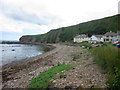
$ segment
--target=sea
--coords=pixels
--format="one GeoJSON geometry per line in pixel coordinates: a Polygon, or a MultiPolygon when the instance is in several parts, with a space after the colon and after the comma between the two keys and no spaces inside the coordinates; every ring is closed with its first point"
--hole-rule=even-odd
{"type": "Polygon", "coordinates": [[[0,52],[1,50],[0,55],[0,66],[10,63],[16,61],[18,61],[28,58],[39,55],[43,53],[44,53],[43,47],[39,45],[35,45],[21,44],[0,44],[0,52]]]}

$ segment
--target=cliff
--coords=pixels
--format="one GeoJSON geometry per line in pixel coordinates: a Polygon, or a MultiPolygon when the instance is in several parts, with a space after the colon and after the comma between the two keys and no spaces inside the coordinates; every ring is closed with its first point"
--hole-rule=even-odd
{"type": "Polygon", "coordinates": [[[103,34],[109,31],[117,32],[118,29],[119,31],[118,23],[120,22],[120,18],[119,17],[120,15],[115,15],[113,16],[112,16],[96,20],[94,20],[86,22],[71,26],[65,27],[60,28],[52,30],[47,33],[39,35],[32,35],[22,36],[20,39],[21,42],[34,42],[49,43],[55,43],[68,41],[72,41],[75,36],[79,34],[88,34],[88,36],[91,36],[93,34],[103,34]]]}

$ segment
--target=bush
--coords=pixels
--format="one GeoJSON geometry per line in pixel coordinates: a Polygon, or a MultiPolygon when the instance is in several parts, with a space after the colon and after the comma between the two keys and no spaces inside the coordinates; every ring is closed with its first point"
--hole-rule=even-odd
{"type": "Polygon", "coordinates": [[[85,48],[90,47],[92,47],[90,43],[86,42],[82,42],[80,43],[75,43],[72,45],[79,45],[80,47],[84,46],[85,48]]]}
{"type": "Polygon", "coordinates": [[[120,70],[117,70],[119,69],[115,67],[115,75],[111,75],[108,79],[107,84],[112,88],[119,88],[120,86],[120,70]]]}
{"type": "Polygon", "coordinates": [[[115,86],[120,85],[120,58],[119,53],[120,55],[120,50],[116,47],[111,46],[107,46],[105,47],[99,47],[95,48],[92,50],[92,54],[94,58],[94,61],[98,64],[105,70],[109,73],[110,73],[110,78],[109,76],[108,80],[107,84],[111,87],[117,87],[115,86]]]}
{"type": "Polygon", "coordinates": [[[56,47],[49,45],[44,45],[43,48],[44,51],[47,52],[54,49],[56,47]]]}

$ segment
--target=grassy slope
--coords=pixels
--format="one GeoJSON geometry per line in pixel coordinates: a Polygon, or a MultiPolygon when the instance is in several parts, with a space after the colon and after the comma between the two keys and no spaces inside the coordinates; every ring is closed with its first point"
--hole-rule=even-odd
{"type": "Polygon", "coordinates": [[[89,21],[90,22],[86,22],[79,24],[67,27],[64,27],[57,29],[52,30],[45,34],[39,35],[30,35],[31,39],[36,38],[38,39],[36,41],[42,42],[55,43],[59,42],[72,41],[74,36],[78,35],[79,33],[83,34],[82,33],[88,34],[90,36],[93,34],[103,34],[107,32],[108,31],[112,31],[117,32],[118,28],[118,15],[115,15],[113,16],[101,19],[89,21]]]}
{"type": "Polygon", "coordinates": [[[94,58],[94,61],[99,65],[108,73],[109,73],[109,77],[107,83],[111,88],[116,88],[120,87],[120,54],[119,56],[120,52],[120,48],[119,50],[116,46],[109,45],[106,47],[97,47],[92,49],[92,51],[91,51],[94,58]]]}

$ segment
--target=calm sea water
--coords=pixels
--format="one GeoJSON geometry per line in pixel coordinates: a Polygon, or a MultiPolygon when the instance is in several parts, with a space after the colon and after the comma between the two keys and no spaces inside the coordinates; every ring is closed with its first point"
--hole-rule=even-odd
{"type": "Polygon", "coordinates": [[[10,63],[14,61],[18,61],[23,59],[35,56],[42,54],[44,52],[42,47],[38,45],[32,45],[18,44],[0,44],[0,47],[2,55],[2,60],[0,58],[0,62],[1,61],[3,62],[1,63],[0,64],[0,66],[3,65],[10,63]]]}

